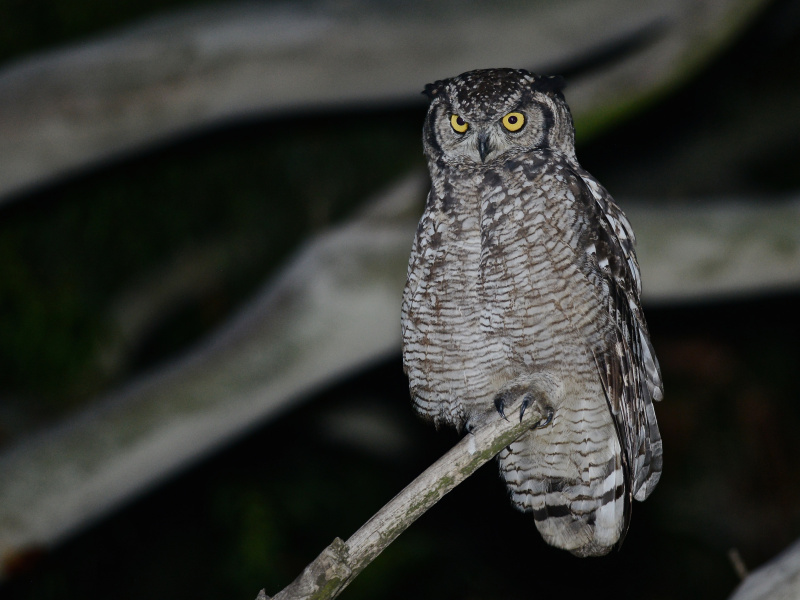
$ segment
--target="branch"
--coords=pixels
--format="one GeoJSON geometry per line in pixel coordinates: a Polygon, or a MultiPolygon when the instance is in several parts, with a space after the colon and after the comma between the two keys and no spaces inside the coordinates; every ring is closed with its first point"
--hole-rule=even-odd
{"type": "MultiPolygon", "coordinates": [[[[508,411],[512,418],[508,420],[497,417],[464,437],[449,451],[397,495],[367,522],[345,543],[338,537],[286,588],[274,596],[271,600],[317,600],[334,598],[373,560],[409,526],[444,496],[507,446],[538,423],[544,416],[543,405],[550,405],[553,398],[550,392],[559,390],[550,380],[544,380],[544,403],[536,402],[528,408],[521,420],[513,417],[519,413],[508,411]]],[[[256,600],[270,600],[263,589],[256,600]]]]}
{"type": "Polygon", "coordinates": [[[728,600],[794,600],[800,597],[800,540],[796,540],[793,544],[745,578],[728,600]]]}

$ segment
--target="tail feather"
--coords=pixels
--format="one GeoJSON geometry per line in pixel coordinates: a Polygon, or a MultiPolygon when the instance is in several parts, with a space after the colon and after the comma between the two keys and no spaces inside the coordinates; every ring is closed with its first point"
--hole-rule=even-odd
{"type": "Polygon", "coordinates": [[[600,410],[585,409],[581,415],[559,415],[554,419],[552,429],[534,430],[502,451],[499,456],[500,468],[509,488],[512,501],[520,510],[532,512],[538,530],[546,542],[580,556],[598,556],[608,553],[622,538],[627,527],[629,502],[622,451],[610,416],[603,405],[600,410]]]}

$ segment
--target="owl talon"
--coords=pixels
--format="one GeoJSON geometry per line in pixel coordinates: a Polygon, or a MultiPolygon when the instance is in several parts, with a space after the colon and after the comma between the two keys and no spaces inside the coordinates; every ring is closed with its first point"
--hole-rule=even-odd
{"type": "Polygon", "coordinates": [[[554,413],[552,408],[547,408],[547,415],[543,422],[541,420],[536,424],[534,428],[543,428],[547,426],[551,423],[553,419],[554,413]]]}
{"type": "Polygon", "coordinates": [[[533,399],[530,393],[526,393],[523,397],[523,399],[520,410],[519,417],[519,421],[522,422],[525,412],[532,402],[533,399]]]}
{"type": "Polygon", "coordinates": [[[495,399],[495,406],[498,412],[503,419],[508,420],[504,411],[505,406],[505,402],[507,394],[499,394],[495,399]]]}

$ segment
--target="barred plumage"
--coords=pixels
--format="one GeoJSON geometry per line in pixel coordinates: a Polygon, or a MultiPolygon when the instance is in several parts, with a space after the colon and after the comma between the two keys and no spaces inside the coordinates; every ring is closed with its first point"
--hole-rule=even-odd
{"type": "Polygon", "coordinates": [[[404,362],[416,411],[437,423],[472,428],[514,400],[534,396],[543,379],[551,378],[561,389],[549,420],[505,449],[498,460],[515,506],[531,512],[545,541],[581,556],[606,554],[625,534],[632,496],[641,501],[654,489],[661,471],[661,442],[652,401],[663,397],[660,373],[640,305],[641,283],[630,224],[604,188],[576,162],[572,119],[562,95],[560,80],[509,68],[474,71],[425,87],[431,101],[423,137],[432,185],[412,249],[402,311],[404,362]]]}

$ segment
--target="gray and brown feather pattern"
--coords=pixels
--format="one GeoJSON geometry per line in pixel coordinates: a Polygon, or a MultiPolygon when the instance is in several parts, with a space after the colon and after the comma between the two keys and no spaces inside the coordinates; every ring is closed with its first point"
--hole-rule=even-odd
{"type": "Polygon", "coordinates": [[[655,487],[661,473],[662,447],[652,401],[663,398],[661,377],[640,304],[641,284],[631,225],[605,189],[576,162],[572,118],[561,92],[561,80],[512,69],[475,70],[425,87],[431,101],[422,138],[433,184],[412,248],[402,309],[403,355],[415,409],[428,419],[460,428],[473,428],[508,406],[542,401],[545,386],[548,390],[547,419],[499,454],[500,469],[516,506],[531,513],[545,541],[580,556],[605,554],[625,536],[632,498],[643,501],[655,487]]]}

